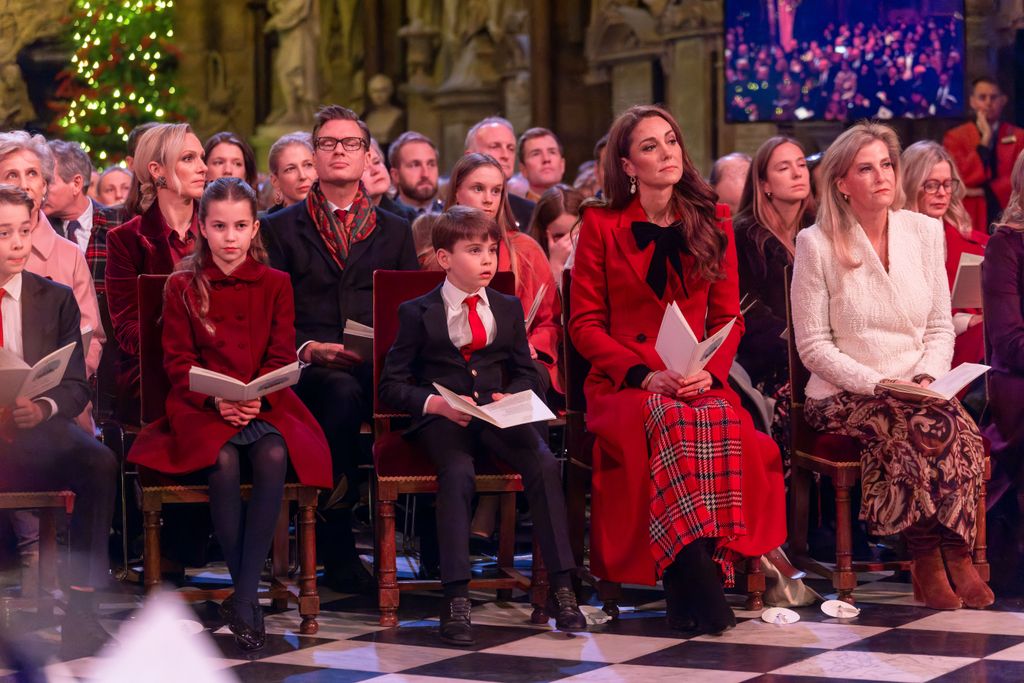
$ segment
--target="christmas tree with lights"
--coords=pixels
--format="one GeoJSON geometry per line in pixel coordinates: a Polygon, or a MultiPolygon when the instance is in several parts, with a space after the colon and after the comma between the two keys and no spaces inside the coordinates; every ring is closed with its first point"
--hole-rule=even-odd
{"type": "Polygon", "coordinates": [[[75,49],[70,66],[60,75],[54,105],[58,113],[51,130],[59,138],[80,142],[98,164],[106,165],[123,159],[128,134],[136,125],[150,121],[168,122],[185,120],[187,112],[174,82],[175,70],[180,53],[174,45],[173,0],[74,0],[71,21],[71,36],[75,49]]]}

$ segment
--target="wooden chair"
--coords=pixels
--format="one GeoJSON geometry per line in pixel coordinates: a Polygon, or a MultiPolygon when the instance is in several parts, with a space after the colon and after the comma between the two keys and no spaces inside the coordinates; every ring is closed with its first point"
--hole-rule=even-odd
{"type": "MultiPolygon", "coordinates": [[[[9,605],[17,608],[34,606],[38,614],[53,613],[54,601],[47,588],[57,583],[57,555],[56,532],[57,513],[72,514],[75,496],[72,491],[19,491],[0,493],[0,510],[36,510],[39,517],[39,559],[36,595],[24,595],[19,599],[4,599],[5,607],[9,605]]],[[[7,621],[7,609],[4,609],[4,621],[7,621]]],[[[6,628],[10,624],[3,624],[6,628]]]]}
{"type": "MultiPolygon", "coordinates": [[[[564,270],[562,277],[562,297],[564,353],[566,378],[566,439],[567,443],[566,496],[567,511],[574,556],[578,566],[584,567],[586,523],[586,498],[589,491],[593,462],[594,436],[587,431],[585,422],[586,400],[583,390],[584,381],[590,370],[590,363],[575,349],[568,330],[571,313],[570,295],[572,283],[571,270],[564,270]]],[[[765,577],[761,570],[760,557],[747,560],[747,610],[759,610],[763,608],[763,595],[765,588],[765,577]]],[[[605,612],[615,619],[621,613],[618,604],[622,598],[621,584],[593,577],[588,571],[585,575],[596,588],[605,612]]]]}
{"type": "MultiPolygon", "coordinates": [[[[276,609],[285,609],[290,601],[296,603],[301,617],[300,633],[309,635],[318,632],[319,595],[316,588],[315,517],[318,489],[288,482],[285,486],[284,498],[271,550],[272,577],[269,595],[276,609]],[[297,538],[299,562],[298,596],[289,587],[295,583],[288,577],[288,541],[289,509],[291,501],[298,504],[297,538]]],[[[160,321],[166,275],[141,275],[138,280],[140,335],[141,411],[143,425],[163,417],[165,399],[170,387],[164,368],[160,321]]],[[[205,483],[197,483],[187,478],[174,478],[146,468],[138,468],[142,491],[142,505],[144,532],[144,582],[148,592],[159,586],[161,574],[160,530],[162,507],[168,504],[205,504],[209,502],[208,489],[205,483]]],[[[178,593],[187,601],[222,600],[231,595],[231,588],[208,590],[191,590],[178,593]]],[[[242,485],[242,496],[247,497],[251,492],[251,485],[242,485]]]]}
{"type": "MultiPolygon", "coordinates": [[[[377,390],[385,356],[397,336],[398,326],[397,310],[401,303],[429,292],[443,281],[444,273],[427,271],[379,271],[374,272],[374,352],[374,411],[375,439],[373,449],[376,511],[375,568],[379,592],[380,625],[396,626],[401,590],[435,590],[441,587],[440,581],[416,580],[398,580],[395,520],[395,505],[401,494],[436,493],[438,482],[432,463],[391,427],[391,420],[408,416],[385,405],[380,401],[377,390]]],[[[530,620],[535,623],[546,623],[547,576],[536,543],[534,543],[532,580],[514,568],[516,493],[523,490],[521,476],[501,464],[482,458],[477,460],[475,481],[477,493],[500,494],[498,578],[470,580],[470,587],[477,589],[497,589],[500,597],[507,596],[514,587],[529,591],[534,610],[530,620]]],[[[491,284],[491,288],[507,293],[515,291],[512,273],[497,273],[491,284]]]]}
{"type": "MultiPolygon", "coordinates": [[[[840,600],[853,604],[857,572],[910,570],[910,560],[866,562],[852,562],[852,516],[850,492],[861,476],[860,443],[851,437],[817,431],[807,423],[804,414],[805,389],[811,374],[803,364],[797,351],[793,327],[790,294],[790,270],[787,266],[785,280],[788,333],[789,369],[791,388],[791,473],[790,478],[789,545],[794,565],[830,579],[840,600]],[[810,558],[808,546],[809,501],[812,473],[830,477],[835,491],[836,527],[836,550],[835,567],[831,570],[810,558]]],[[[987,581],[989,577],[989,566],[986,558],[985,489],[983,485],[978,503],[977,530],[973,559],[980,576],[987,581]]],[[[990,467],[986,451],[986,481],[990,475],[990,467]]]]}

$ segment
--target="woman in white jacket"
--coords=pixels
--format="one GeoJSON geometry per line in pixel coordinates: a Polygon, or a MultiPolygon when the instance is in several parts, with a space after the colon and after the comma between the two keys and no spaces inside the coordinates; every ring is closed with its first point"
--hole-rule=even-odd
{"type": "Polygon", "coordinates": [[[812,375],[806,389],[805,413],[810,424],[819,430],[849,435],[861,441],[862,491],[861,517],[877,535],[903,533],[913,558],[912,572],[916,597],[935,609],[981,608],[992,604],[994,595],[975,570],[970,553],[975,537],[977,503],[983,481],[984,451],[978,428],[957,400],[919,399],[899,389],[908,384],[925,386],[950,370],[954,339],[948,285],[944,265],[944,233],[940,222],[918,213],[896,210],[904,201],[899,170],[900,150],[896,133],[885,125],[864,123],[845,131],[828,149],[823,160],[821,198],[816,225],[798,233],[792,291],[795,339],[801,359],[812,375]],[[947,568],[957,591],[950,587],[947,568]]]}

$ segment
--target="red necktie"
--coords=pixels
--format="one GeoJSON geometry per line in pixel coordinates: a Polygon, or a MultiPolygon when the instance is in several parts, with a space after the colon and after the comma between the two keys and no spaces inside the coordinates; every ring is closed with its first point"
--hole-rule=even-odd
{"type": "Polygon", "coordinates": [[[342,226],[344,226],[348,212],[344,209],[339,208],[334,211],[335,214],[342,226]]]}
{"type": "MultiPolygon", "coordinates": [[[[2,319],[2,315],[0,315],[0,348],[4,348],[4,337],[2,319]]],[[[0,308],[2,308],[2,301],[6,294],[6,290],[0,287],[0,308]]]]}
{"type": "Polygon", "coordinates": [[[468,309],[468,320],[472,335],[472,339],[470,343],[462,348],[461,351],[466,361],[469,361],[472,353],[485,347],[487,342],[487,337],[486,330],[480,317],[477,311],[477,305],[480,299],[479,295],[472,295],[463,300],[468,309]]]}

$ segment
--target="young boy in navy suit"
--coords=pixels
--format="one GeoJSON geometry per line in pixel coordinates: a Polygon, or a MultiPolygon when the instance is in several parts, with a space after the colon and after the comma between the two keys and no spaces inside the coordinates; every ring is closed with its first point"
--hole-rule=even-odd
{"type": "Polygon", "coordinates": [[[560,630],[584,630],[587,623],[577,605],[571,585],[571,573],[575,568],[569,541],[558,463],[531,424],[501,429],[454,410],[431,386],[435,382],[482,406],[523,390],[536,390],[538,379],[528,346],[522,306],[518,299],[487,288],[496,271],[500,232],[495,222],[479,210],[456,206],[437,216],[431,235],[438,262],[448,275],[444,283],[424,296],[406,302],[399,307],[399,333],[387,356],[379,385],[381,401],[414,416],[407,434],[431,459],[438,471],[437,522],[442,581],[446,603],[441,619],[440,634],[443,641],[461,646],[473,644],[468,587],[470,577],[469,538],[472,499],[474,494],[474,457],[483,452],[497,457],[522,475],[538,542],[552,580],[548,608],[560,630]]]}
{"type": "Polygon", "coordinates": [[[12,406],[0,407],[0,491],[46,491],[71,489],[76,495],[70,529],[72,551],[69,569],[69,605],[62,626],[61,658],[75,658],[95,654],[108,637],[96,617],[94,590],[103,587],[108,577],[107,541],[114,504],[114,491],[118,467],[115,455],[73,421],[90,400],[80,329],[80,312],[71,289],[24,270],[31,247],[30,213],[34,202],[22,189],[0,184],[0,346],[32,365],[52,352],[72,342],[76,344],[60,384],[32,400],[20,396],[12,406]]]}

